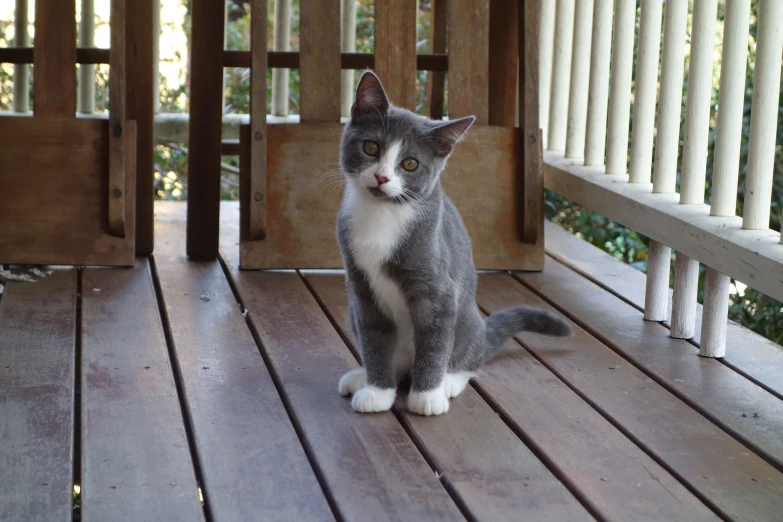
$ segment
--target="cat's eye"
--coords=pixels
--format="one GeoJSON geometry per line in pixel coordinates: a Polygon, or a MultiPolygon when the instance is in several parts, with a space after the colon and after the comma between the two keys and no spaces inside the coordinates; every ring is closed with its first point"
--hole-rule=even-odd
{"type": "Polygon", "coordinates": [[[364,152],[371,156],[377,156],[379,153],[379,146],[376,142],[372,141],[366,141],[364,144],[364,152]]]}
{"type": "Polygon", "coordinates": [[[411,172],[417,169],[418,165],[419,165],[418,161],[412,158],[408,158],[402,161],[402,167],[407,171],[411,172]]]}

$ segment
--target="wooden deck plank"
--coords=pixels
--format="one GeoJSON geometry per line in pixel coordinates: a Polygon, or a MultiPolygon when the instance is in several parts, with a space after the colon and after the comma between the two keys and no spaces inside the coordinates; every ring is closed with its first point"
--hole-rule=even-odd
{"type": "Polygon", "coordinates": [[[670,338],[668,330],[659,324],[644,321],[641,312],[552,259],[547,259],[545,272],[540,274],[518,274],[519,279],[536,292],[544,295],[593,334],[692,406],[774,463],[779,469],[783,469],[783,401],[716,360],[698,357],[696,348],[686,341],[670,338]]]}
{"type": "MultiPolygon", "coordinates": [[[[641,311],[644,309],[646,276],[641,272],[626,264],[619,261],[597,247],[569,233],[556,225],[546,221],[546,250],[548,255],[612,293],[641,311]]],[[[722,362],[742,373],[783,398],[783,347],[730,320],[727,326],[727,353],[722,362]]],[[[696,335],[692,341],[698,346],[701,335],[702,305],[697,304],[696,319],[696,335]]],[[[671,310],[671,289],[669,295],[671,310]]]]}
{"type": "MultiPolygon", "coordinates": [[[[783,507],[783,474],[666,390],[609,348],[580,328],[576,328],[576,337],[572,339],[558,339],[532,335],[519,336],[527,346],[551,368],[616,423],[638,444],[654,455],[704,499],[733,519],[751,518],[770,519],[783,507]]],[[[481,305],[491,311],[519,304],[553,309],[523,285],[517,285],[509,275],[482,275],[478,299],[481,305]]],[[[599,309],[605,316],[614,314],[610,308],[597,305],[594,298],[589,306],[599,309]]],[[[579,301],[572,293],[570,300],[579,301]]],[[[693,372],[698,372],[698,368],[689,368],[693,372]]]]}
{"type": "MultiPolygon", "coordinates": [[[[517,520],[522,513],[527,520],[586,520],[592,518],[566,488],[504,423],[472,387],[468,387],[456,401],[448,414],[438,420],[402,413],[404,420],[414,435],[431,454],[437,468],[443,475],[441,479],[458,494],[472,514],[479,520],[517,520]]],[[[344,275],[340,272],[307,272],[306,278],[341,330],[344,338],[350,338],[355,351],[356,344],[350,327],[344,275]]]]}
{"type": "Polygon", "coordinates": [[[0,302],[0,420],[0,520],[70,520],[72,516],[76,320],[77,272],[71,269],[56,271],[50,276],[33,283],[7,282],[0,302]]]}
{"type": "Polygon", "coordinates": [[[81,508],[82,520],[203,520],[204,516],[197,494],[197,483],[150,272],[147,259],[140,259],[132,269],[88,269],[83,273],[82,294],[82,389],[81,397],[82,429],[82,493],[81,508]]]}
{"type": "Polygon", "coordinates": [[[194,262],[185,257],[185,217],[181,207],[169,205],[157,208],[155,265],[182,383],[201,471],[205,499],[215,520],[283,519],[290,520],[327,520],[334,519],[320,486],[218,261],[194,262]]]}

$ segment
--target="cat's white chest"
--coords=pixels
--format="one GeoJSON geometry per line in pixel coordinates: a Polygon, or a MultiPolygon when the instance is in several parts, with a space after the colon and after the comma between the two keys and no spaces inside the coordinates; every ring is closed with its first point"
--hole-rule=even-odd
{"type": "Polygon", "coordinates": [[[383,264],[391,258],[415,216],[415,210],[408,205],[400,205],[371,200],[366,196],[356,193],[356,188],[350,186],[345,196],[349,219],[349,246],[355,262],[366,276],[376,303],[382,312],[393,320],[397,328],[398,353],[397,366],[411,367],[413,348],[413,330],[411,316],[407,301],[398,284],[383,271],[383,264]]]}

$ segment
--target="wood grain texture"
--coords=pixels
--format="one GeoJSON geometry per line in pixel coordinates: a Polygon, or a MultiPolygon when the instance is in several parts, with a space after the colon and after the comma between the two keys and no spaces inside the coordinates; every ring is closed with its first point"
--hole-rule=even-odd
{"type": "Polygon", "coordinates": [[[341,59],[340,38],[340,18],[341,0],[300,0],[300,77],[300,113],[302,122],[340,122],[341,59]]]}
{"type": "Polygon", "coordinates": [[[543,143],[539,120],[539,15],[540,9],[538,0],[524,0],[518,10],[519,34],[524,35],[518,40],[520,61],[519,68],[519,122],[522,129],[523,193],[524,202],[522,212],[522,242],[532,244],[539,244],[542,240],[541,235],[544,205],[543,188],[543,143]]]}
{"type": "Polygon", "coordinates": [[[126,234],[125,225],[125,205],[134,203],[127,200],[125,192],[126,159],[125,154],[125,125],[127,116],[126,95],[126,7],[125,0],[111,0],[110,73],[109,86],[109,159],[108,208],[108,222],[110,233],[115,236],[124,238],[126,234]]]}
{"type": "MultiPolygon", "coordinates": [[[[127,238],[110,236],[107,217],[108,191],[109,126],[107,120],[64,118],[7,118],[0,126],[0,139],[5,151],[0,157],[0,184],[3,188],[3,203],[0,207],[0,261],[8,263],[99,265],[129,266],[133,264],[135,209],[132,205],[126,205],[127,238]],[[30,184],[30,173],[35,173],[36,184],[30,184]]],[[[133,173],[127,172],[125,192],[132,201],[136,184],[133,173]]]]}
{"type": "MultiPolygon", "coordinates": [[[[430,27],[430,31],[431,49],[433,53],[445,53],[447,42],[447,4],[448,0],[431,0],[431,5],[432,19],[430,27]]],[[[429,118],[441,120],[444,115],[445,72],[441,71],[429,71],[427,75],[427,92],[429,107],[429,118]]]]}
{"type": "Polygon", "coordinates": [[[449,77],[448,106],[449,118],[453,119],[472,115],[476,116],[476,125],[486,125],[489,120],[489,4],[490,0],[448,0],[449,77]]]}
{"type": "Polygon", "coordinates": [[[40,117],[63,117],[74,118],[76,111],[76,76],[75,72],[76,46],[75,0],[35,0],[35,9],[34,70],[35,74],[33,85],[33,101],[34,115],[40,117]]]}
{"type": "Polygon", "coordinates": [[[242,272],[231,261],[231,275],[263,347],[269,364],[298,423],[305,443],[310,448],[342,520],[366,520],[369,514],[395,520],[450,520],[461,518],[460,512],[444,490],[431,469],[392,413],[361,415],[353,411],[349,401],[337,393],[336,385],[343,374],[355,366],[355,360],[296,272],[242,272]]]}
{"type": "Polygon", "coordinates": [[[153,252],[154,242],[153,232],[154,174],[153,156],[154,150],[153,121],[154,112],[153,85],[153,38],[152,34],[153,8],[154,0],[134,0],[132,9],[126,9],[126,79],[126,102],[127,119],[136,121],[136,206],[135,245],[136,255],[148,255],[153,252]]]}
{"type": "Polygon", "coordinates": [[[188,203],[187,252],[191,258],[203,260],[214,259],[218,252],[219,207],[220,197],[220,148],[221,134],[223,71],[222,59],[223,51],[225,4],[211,0],[193,0],[191,7],[192,36],[191,41],[191,55],[199,58],[191,62],[191,86],[188,169],[188,203]]]}
{"type": "MultiPolygon", "coordinates": [[[[748,452],[745,446],[675,396],[584,330],[577,327],[575,337],[571,339],[558,339],[532,335],[519,335],[520,339],[547,365],[615,423],[636,443],[655,456],[677,477],[729,519],[746,518],[769,519],[783,504],[779,491],[783,488],[783,475],[762,459],[748,452]]],[[[478,298],[479,304],[491,311],[513,305],[535,306],[554,311],[546,302],[521,285],[515,285],[510,276],[482,276],[478,298]]],[[[601,310],[605,317],[613,314],[594,300],[588,305],[601,310]]]]}
{"type": "Polygon", "coordinates": [[[375,18],[374,47],[375,61],[374,68],[382,82],[392,104],[415,111],[416,99],[416,20],[417,0],[386,0],[375,4],[375,18]]]}
{"type": "Polygon", "coordinates": [[[249,152],[247,167],[250,174],[248,194],[253,195],[243,200],[243,204],[248,210],[248,231],[247,236],[249,240],[262,240],[266,237],[268,196],[267,185],[267,126],[266,122],[267,108],[267,2],[263,0],[254,0],[252,5],[251,30],[252,61],[251,68],[251,93],[250,106],[251,116],[250,129],[245,136],[245,142],[249,152]]]}
{"type": "Polygon", "coordinates": [[[82,310],[81,471],[82,486],[81,515],[83,521],[124,519],[131,520],[204,520],[197,493],[197,484],[153,285],[147,259],[139,259],[135,267],[127,270],[107,269],[87,269],[83,274],[82,310]]]}
{"type": "MultiPolygon", "coordinates": [[[[270,226],[264,242],[246,241],[243,236],[241,262],[242,268],[340,268],[342,264],[334,235],[337,214],[341,199],[342,185],[332,186],[325,174],[333,170],[338,160],[339,144],[342,128],[339,124],[281,124],[268,126],[268,162],[267,183],[270,226]]],[[[518,151],[520,147],[519,129],[499,127],[474,126],[455,149],[443,178],[444,189],[461,213],[473,243],[475,262],[479,268],[500,269],[541,270],[543,263],[543,219],[539,223],[540,232],[536,245],[524,245],[519,240],[521,205],[518,151]]]]}
{"type": "Polygon", "coordinates": [[[783,439],[779,436],[783,429],[783,401],[716,360],[699,358],[695,347],[686,341],[671,338],[667,329],[659,324],[644,321],[639,311],[554,261],[547,259],[545,273],[519,275],[520,279],[537,292],[541,292],[586,326],[587,330],[617,351],[674,394],[778,467],[783,470],[783,439]]]}
{"type": "Polygon", "coordinates": [[[182,205],[156,206],[156,228],[157,246],[154,259],[184,393],[201,470],[206,501],[215,520],[283,519],[292,520],[327,520],[333,518],[323,493],[224,274],[218,260],[202,262],[188,260],[184,254],[185,219],[182,205]]]}
{"type": "Polygon", "coordinates": [[[77,273],[75,269],[59,270],[35,283],[7,282],[0,303],[0,435],[0,520],[70,520],[72,516],[73,459],[77,273]]]}
{"type": "MultiPolygon", "coordinates": [[[[489,23],[489,75],[488,124],[494,125],[514,127],[516,118],[517,86],[519,75],[517,70],[519,53],[520,16],[518,15],[520,2],[505,0],[490,0],[489,23]]],[[[521,34],[528,36],[525,32],[521,34]]]]}
{"type": "MultiPolygon", "coordinates": [[[[593,520],[589,514],[558,480],[492,410],[472,387],[468,387],[458,398],[453,400],[448,414],[435,421],[403,412],[403,417],[413,435],[430,454],[436,468],[442,475],[440,480],[450,486],[463,501],[473,516],[480,520],[504,520],[512,514],[530,520],[593,520]]],[[[343,273],[306,272],[306,278],[341,330],[344,337],[351,338],[354,353],[357,345],[351,331],[345,282],[343,273]]]]}
{"type": "MultiPolygon", "coordinates": [[[[617,260],[593,245],[567,232],[548,221],[546,225],[548,255],[637,309],[643,312],[645,300],[645,277],[643,273],[617,260]]],[[[783,398],[783,352],[777,344],[731,321],[727,323],[727,355],[721,362],[747,376],[777,395],[783,398]]],[[[696,336],[691,342],[698,345],[701,335],[702,313],[702,305],[697,305],[696,336]]],[[[671,289],[667,298],[671,300],[671,289]]]]}

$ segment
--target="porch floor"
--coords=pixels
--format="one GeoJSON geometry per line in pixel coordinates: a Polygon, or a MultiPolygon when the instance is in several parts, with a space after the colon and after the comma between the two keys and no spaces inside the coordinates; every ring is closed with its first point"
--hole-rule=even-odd
{"type": "Polygon", "coordinates": [[[547,263],[544,273],[482,273],[477,303],[486,312],[521,303],[561,312],[574,322],[576,336],[566,339],[520,334],[455,401],[447,415],[429,419],[399,411],[374,415],[357,415],[337,392],[338,377],[359,363],[347,320],[343,276],[337,271],[237,271],[237,205],[222,204],[222,261],[192,263],[184,255],[185,205],[160,202],[156,207],[156,252],[130,269],[61,269],[35,283],[9,282],[0,300],[0,520],[71,520],[74,482],[81,486],[78,515],[83,520],[432,520],[436,519],[521,520],[780,520],[783,500],[783,353],[773,344],[735,325],[729,325],[727,359],[698,358],[697,342],[671,339],[666,325],[642,321],[644,275],[547,223],[547,263]]]}

